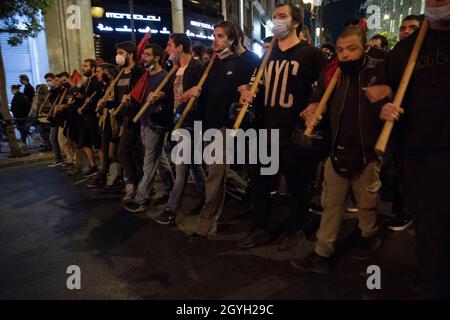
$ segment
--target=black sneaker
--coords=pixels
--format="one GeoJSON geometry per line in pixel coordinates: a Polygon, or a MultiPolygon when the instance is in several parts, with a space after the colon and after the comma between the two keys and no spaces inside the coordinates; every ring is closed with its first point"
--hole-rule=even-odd
{"type": "Polygon", "coordinates": [[[386,222],[386,224],[387,228],[393,231],[402,231],[406,229],[411,225],[413,221],[411,217],[409,216],[400,215],[395,217],[391,220],[386,222]]]}
{"type": "Polygon", "coordinates": [[[93,176],[97,174],[99,170],[97,167],[98,166],[94,166],[92,167],[91,167],[85,172],[83,174],[84,177],[89,177],[93,176]]]}
{"type": "Polygon", "coordinates": [[[106,179],[102,177],[95,177],[94,179],[90,179],[87,184],[87,187],[90,188],[104,188],[106,184],[106,179]]]}
{"type": "Polygon", "coordinates": [[[144,212],[148,209],[147,208],[146,204],[139,204],[133,201],[129,201],[131,202],[127,202],[124,206],[125,207],[123,208],[132,213],[139,213],[144,212]]]}
{"type": "Polygon", "coordinates": [[[296,232],[290,232],[287,234],[278,248],[278,250],[283,251],[289,250],[294,248],[296,247],[303,242],[306,238],[306,237],[303,231],[298,231],[296,232]]]}
{"type": "Polygon", "coordinates": [[[204,200],[199,201],[191,210],[190,209],[188,213],[191,215],[196,215],[200,213],[204,205],[204,200]]]}
{"type": "Polygon", "coordinates": [[[304,272],[309,272],[319,274],[331,274],[331,267],[330,258],[326,258],[318,255],[315,253],[313,253],[305,258],[301,259],[290,260],[290,264],[295,268],[304,272]]]}
{"type": "Polygon", "coordinates": [[[249,249],[257,246],[266,244],[272,240],[272,239],[271,235],[269,231],[265,229],[256,229],[249,233],[245,239],[238,243],[238,247],[242,249],[249,249]]]}
{"type": "Polygon", "coordinates": [[[164,194],[164,195],[158,198],[153,201],[155,205],[159,205],[166,204],[169,198],[169,195],[168,194],[164,194]]]}
{"type": "Polygon", "coordinates": [[[314,213],[320,215],[324,214],[323,213],[323,209],[321,205],[315,204],[311,204],[310,208],[308,210],[309,212],[314,213]]]}
{"type": "Polygon", "coordinates": [[[359,245],[355,249],[352,254],[352,258],[363,261],[372,259],[373,258],[376,251],[380,248],[382,244],[382,240],[380,236],[376,235],[374,236],[369,238],[363,237],[361,237],[359,245]]]}
{"type": "Polygon", "coordinates": [[[157,223],[165,225],[175,223],[176,215],[170,208],[166,207],[156,220],[157,223]]]}
{"type": "Polygon", "coordinates": [[[55,167],[63,165],[63,162],[59,161],[53,161],[52,163],[48,164],[48,167],[55,167]]]}
{"type": "Polygon", "coordinates": [[[195,232],[193,233],[189,236],[188,241],[192,243],[197,242],[204,241],[202,240],[207,240],[207,235],[201,235],[195,232]]]}

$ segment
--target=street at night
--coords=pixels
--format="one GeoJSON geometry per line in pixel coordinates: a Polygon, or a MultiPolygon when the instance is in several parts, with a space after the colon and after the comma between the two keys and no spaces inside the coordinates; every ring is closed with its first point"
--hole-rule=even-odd
{"type": "MultiPolygon", "coordinates": [[[[49,168],[43,163],[0,170],[0,232],[1,236],[0,299],[251,299],[417,299],[417,294],[412,289],[416,265],[414,254],[415,242],[412,232],[392,233],[386,234],[387,239],[374,260],[366,262],[355,261],[344,252],[337,263],[334,273],[326,276],[305,274],[293,268],[287,261],[292,258],[304,256],[312,250],[312,243],[307,241],[290,253],[280,253],[276,243],[263,247],[244,250],[236,248],[236,243],[245,236],[246,223],[236,224],[230,219],[222,224],[214,240],[201,243],[189,243],[187,235],[196,217],[180,215],[177,221],[180,231],[174,227],[159,225],[153,219],[159,211],[154,205],[146,214],[132,215],[120,207],[120,193],[113,195],[90,190],[81,184],[73,185],[82,178],[67,177],[61,169],[49,168]],[[366,270],[369,265],[378,265],[381,270],[381,290],[368,290],[366,284],[368,276],[366,270]],[[70,265],[78,265],[81,270],[81,290],[68,290],[66,282],[69,275],[65,272],[70,265]]],[[[238,203],[231,198],[226,202],[224,215],[232,215],[238,203]]],[[[189,189],[182,208],[192,206],[194,191],[189,189]]],[[[347,235],[355,226],[355,219],[347,219],[346,223],[347,235]]]]}
{"type": "MultiPolygon", "coordinates": [[[[0,299],[13,305],[25,301],[42,305],[53,301],[86,304],[90,300],[141,304],[150,319],[219,319],[297,319],[309,314],[301,308],[306,304],[315,316],[327,311],[338,314],[334,304],[359,317],[392,315],[380,304],[391,304],[403,315],[425,301],[450,300],[450,0],[2,0],[0,7],[0,299]],[[353,305],[364,304],[363,314],[352,309],[353,305]]],[[[69,307],[63,312],[83,311],[82,307],[69,307]]],[[[116,314],[111,308],[94,308],[116,314]]]]}

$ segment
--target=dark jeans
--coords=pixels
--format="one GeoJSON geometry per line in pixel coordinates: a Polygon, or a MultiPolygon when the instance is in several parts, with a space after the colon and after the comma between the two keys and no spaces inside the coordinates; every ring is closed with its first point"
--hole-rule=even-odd
{"type": "Polygon", "coordinates": [[[392,202],[392,214],[406,216],[408,214],[405,212],[404,203],[404,199],[401,188],[400,177],[400,160],[397,154],[395,154],[391,151],[388,150],[383,157],[383,163],[380,174],[380,179],[382,183],[381,194],[381,198],[385,201],[392,202]]]}
{"type": "Polygon", "coordinates": [[[50,131],[50,140],[55,157],[55,161],[59,161],[61,162],[63,161],[61,151],[58,140],[58,126],[51,126],[50,131]]]}
{"type": "Polygon", "coordinates": [[[446,153],[432,154],[420,161],[405,161],[403,171],[405,198],[408,210],[412,213],[415,223],[419,269],[419,284],[424,298],[432,299],[441,298],[450,298],[450,200],[449,196],[450,184],[450,152],[446,153]]]}
{"type": "Polygon", "coordinates": [[[140,137],[140,124],[134,124],[131,119],[125,119],[123,125],[124,129],[120,138],[118,149],[119,159],[124,171],[124,175],[127,183],[137,186],[142,176],[144,149],[140,137]]]}
{"type": "Polygon", "coordinates": [[[27,126],[27,121],[23,120],[16,120],[16,126],[19,132],[21,137],[21,141],[24,143],[26,143],[26,139],[29,134],[29,132],[27,126]]]}
{"type": "MultiPolygon", "coordinates": [[[[297,231],[303,228],[307,211],[309,206],[311,187],[316,175],[316,168],[319,162],[324,157],[315,153],[299,150],[292,145],[280,147],[280,172],[285,176],[288,190],[291,197],[290,202],[289,214],[288,218],[272,230],[276,235],[284,230],[293,231],[297,231]]],[[[276,176],[261,175],[258,171],[252,181],[254,192],[254,210],[256,215],[255,220],[255,227],[266,229],[270,229],[270,221],[271,205],[270,196],[276,176]]]]}

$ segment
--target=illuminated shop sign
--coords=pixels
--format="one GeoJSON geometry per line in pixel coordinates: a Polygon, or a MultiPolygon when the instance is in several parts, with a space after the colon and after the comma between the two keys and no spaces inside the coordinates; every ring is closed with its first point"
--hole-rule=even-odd
{"type": "MultiPolygon", "coordinates": [[[[105,26],[104,24],[100,23],[95,27],[100,31],[105,32],[110,32],[114,31],[121,32],[131,32],[131,28],[130,28],[126,25],[119,27],[114,28],[110,26],[105,26]]],[[[134,29],[134,32],[138,32],[141,33],[146,34],[151,31],[152,34],[158,34],[156,33],[165,34],[170,34],[171,32],[165,27],[162,28],[162,30],[151,29],[148,25],[146,28],[142,28],[134,29]]]]}
{"type": "Polygon", "coordinates": [[[204,23],[191,20],[190,23],[190,25],[198,27],[203,28],[214,30],[214,27],[212,25],[204,23]]]}
{"type": "MultiPolygon", "coordinates": [[[[148,15],[145,16],[140,14],[133,14],[133,16],[134,20],[151,21],[161,21],[161,17],[160,16],[148,15]]],[[[126,19],[131,20],[131,14],[123,13],[110,12],[106,12],[106,18],[121,19],[126,19]]]]}

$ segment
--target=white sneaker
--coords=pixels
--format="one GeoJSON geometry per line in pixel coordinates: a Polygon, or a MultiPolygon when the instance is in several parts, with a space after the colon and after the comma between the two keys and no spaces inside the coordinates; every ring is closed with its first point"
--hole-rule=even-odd
{"type": "Polygon", "coordinates": [[[136,187],[132,184],[126,184],[125,187],[125,192],[123,197],[122,198],[122,202],[128,202],[134,199],[134,198],[136,194],[136,187]]]}

